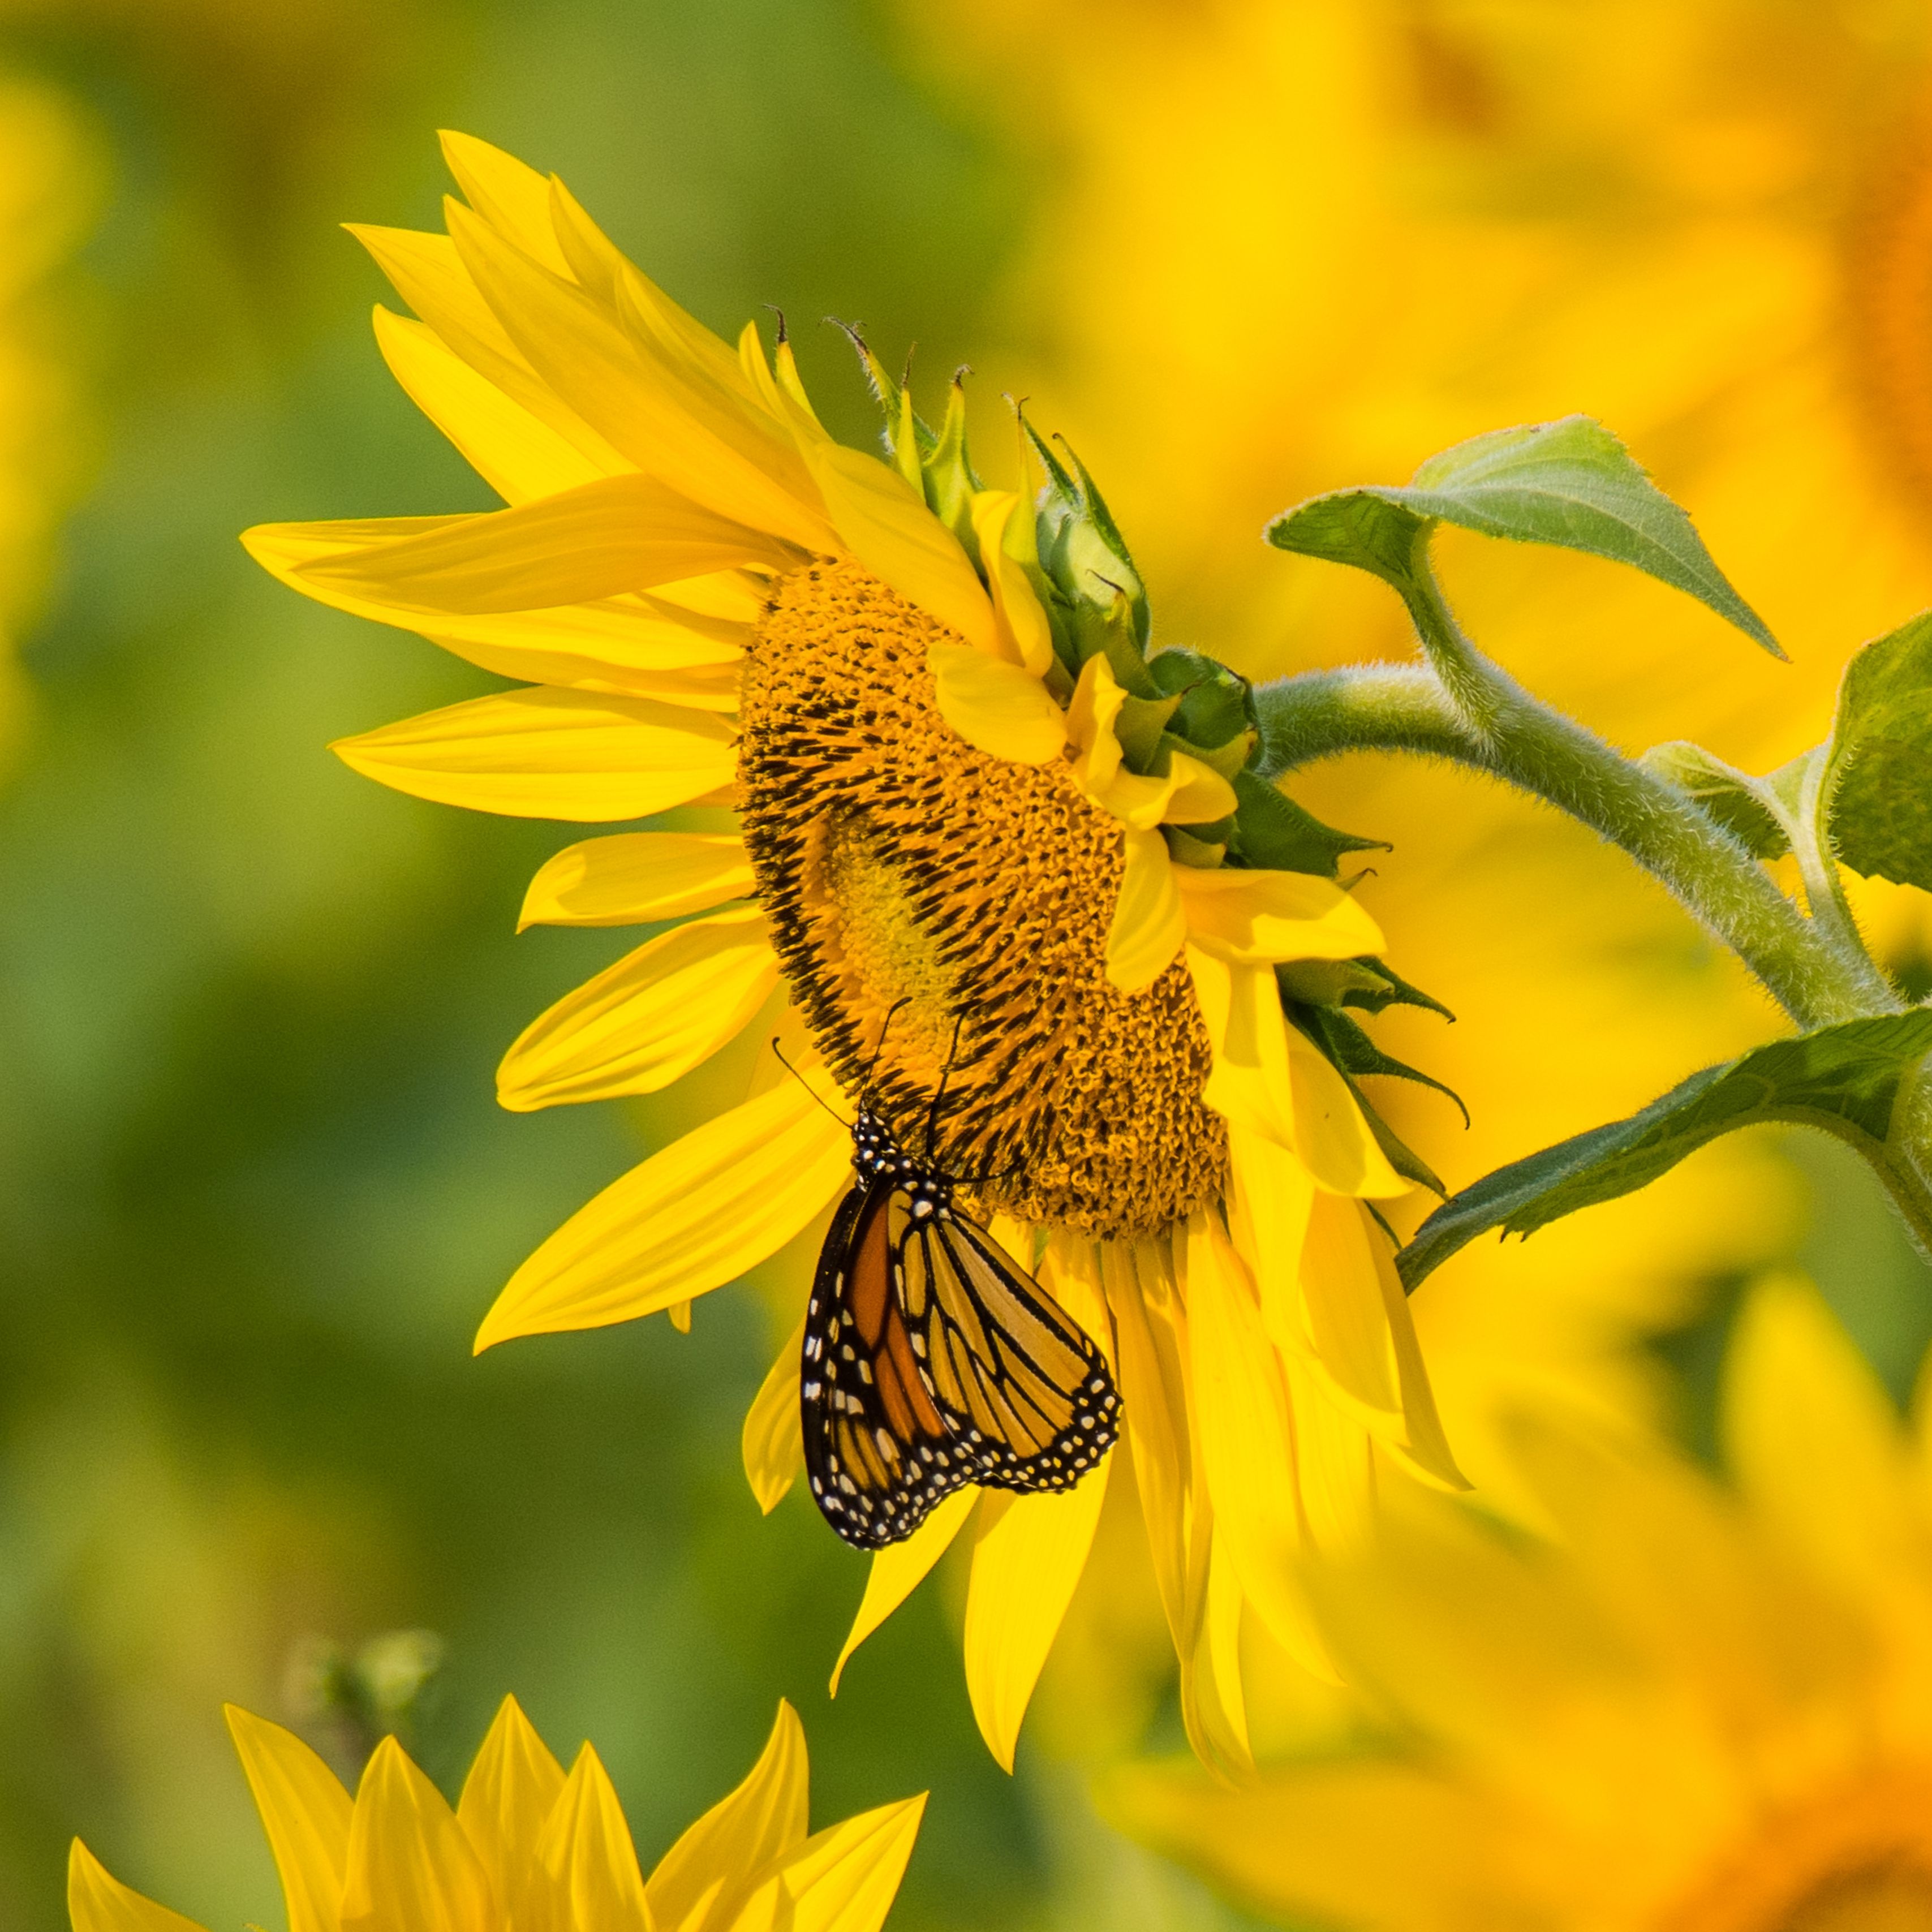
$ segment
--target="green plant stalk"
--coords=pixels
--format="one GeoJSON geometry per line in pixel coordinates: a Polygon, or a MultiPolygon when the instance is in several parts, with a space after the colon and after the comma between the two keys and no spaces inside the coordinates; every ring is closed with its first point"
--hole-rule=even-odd
{"type": "Polygon", "coordinates": [[[1860,983],[1874,1012],[1903,1011],[1904,1004],[1867,951],[1845,894],[1838,862],[1826,844],[1826,814],[1820,793],[1828,764],[1822,753],[1813,753],[1790,767],[1800,774],[1797,796],[1789,813],[1781,814],[1790,838],[1813,926],[1860,983]]]}
{"type": "MultiPolygon", "coordinates": [[[[1257,688],[1255,697],[1263,734],[1263,770],[1270,778],[1325,758],[1360,750],[1394,751],[1444,759],[1497,777],[1575,817],[1627,852],[1664,884],[1712,935],[1740,957],[1800,1028],[1903,1010],[1902,1003],[1862,946],[1832,865],[1820,850],[1799,861],[1814,916],[1808,919],[1778,888],[1742,843],[1689,798],[1527,692],[1476,649],[1456,624],[1429,568],[1424,540],[1404,580],[1398,582],[1430,662],[1426,665],[1366,664],[1302,675],[1257,688]]],[[[1889,1144],[1858,1141],[1922,1250],[1932,1259],[1932,1083],[1922,1076],[1905,1083],[1889,1144]]]]}

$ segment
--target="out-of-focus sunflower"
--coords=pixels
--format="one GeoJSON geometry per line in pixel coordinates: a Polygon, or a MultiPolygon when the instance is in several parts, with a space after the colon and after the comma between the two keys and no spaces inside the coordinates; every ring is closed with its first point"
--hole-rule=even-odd
{"type": "Polygon", "coordinates": [[[98,197],[99,164],[69,104],[50,87],[0,74],[0,766],[10,758],[22,723],[26,692],[13,647],[44,590],[53,532],[83,472],[84,430],[70,320],[51,312],[46,282],[82,234],[98,197]]]}
{"type": "Polygon", "coordinates": [[[1726,1450],[1741,1498],[1651,1438],[1610,1440],[1547,1414],[1512,1431],[1521,1475],[1545,1512],[1554,1540],[1504,1534],[1457,1504],[1405,1510],[1371,1560],[1329,1574],[1313,1591],[1333,1641],[1384,1721],[1384,1748],[1271,1772],[1246,1790],[1212,1787],[1191,1770],[1122,1772],[1112,1788],[1114,1810],[1138,1832],[1270,1914],[1391,1932],[1534,1926],[1553,1932],[1913,1932],[1932,1925],[1932,1416],[1923,1400],[1911,1431],[1808,1286],[1786,1276],[1761,1286],[1744,1306],[1727,1368],[1726,1450]]]}
{"type": "MultiPolygon", "coordinates": [[[[1112,1364],[1191,1730],[1204,1751],[1244,1753],[1234,1642],[1244,1600],[1275,1636],[1321,1666],[1278,1560],[1306,1537],[1346,1538],[1368,1506],[1378,1454],[1434,1482],[1458,1483],[1394,1274],[1365,1205],[1407,1187],[1344,1078],[1284,1014],[1279,968],[1306,998],[1353,983],[1381,936],[1354,897],[1315,870],[1286,869],[1254,842],[1334,838],[1250,775],[1240,682],[1185,654],[1151,656],[1141,580],[1084,470],[1048,454],[1040,511],[979,482],[966,456],[960,393],[936,433],[868,356],[889,427],[887,460],[836,444],[819,425],[781,333],[774,369],[752,326],[728,349],[615,251],[564,189],[482,142],[451,136],[446,151],[470,204],[450,203],[448,236],[361,231],[418,319],[376,310],[377,335],[398,379],[510,506],[491,514],[259,528],[246,541],[263,565],[305,593],[423,634],[526,686],[365,734],[336,748],[353,768],[416,796],[500,812],[593,821],[634,819],[696,802],[736,808],[733,830],[626,832],[568,848],[536,878],[523,921],[596,926],[681,920],[549,1010],[510,1049],[499,1091],[517,1109],[659,1090],[755,1023],[790,1040],[788,1054],[764,1054],[752,1093],[611,1186],[530,1258],[484,1322],[478,1344],[670,1312],[745,1272],[811,1224],[849,1180],[855,1101],[961,1184],[1112,1364]]],[[[876,1560],[853,1643],[890,1613],[978,1508],[965,1648],[976,1712],[1003,1762],[1087,1555],[1106,1480],[1105,1465],[1066,1495],[960,1490],[876,1560]]],[[[768,1509],[800,1468],[799,1337],[776,1364],[746,1427],[747,1470],[768,1509]]],[[[918,1448],[896,1428],[874,1431],[833,1473],[848,1512],[894,1491],[918,1448]]],[[[1034,1447],[1052,1435],[1015,1374],[958,1401],[988,1436],[1034,1447]]],[[[935,1390],[947,1373],[937,1342],[921,1373],[935,1390]]]]}
{"type": "MultiPolygon", "coordinates": [[[[1282,506],[1318,489],[1404,478],[1427,454],[1488,428],[1586,410],[1613,427],[1696,517],[1714,554],[1792,652],[1785,668],[1737,650],[1705,613],[1605,565],[1448,536],[1442,564],[1472,630],[1520,676],[1628,748],[1686,736],[1764,770],[1822,736],[1833,684],[1850,649],[1932,600],[1932,154],[1924,10],[1770,0],[1594,0],[1559,7],[1466,0],[1284,6],[1268,0],[1059,5],[980,1],[904,9],[908,40],[930,47],[932,78],[1049,165],[1005,304],[1016,347],[981,357],[1078,440],[1136,527],[1172,632],[1256,675],[1406,650],[1400,610],[1377,585],[1267,550],[1258,532],[1282,506]]],[[[1400,956],[1418,957],[1461,1024],[1426,1051],[1474,1114],[1466,1138],[1424,1096],[1392,1113],[1453,1183],[1644,1103],[1691,1070],[1766,1037],[1775,1021],[1760,994],[1618,856],[1535,808],[1437,769],[1358,759],[1305,778],[1310,802],[1354,816],[1396,844],[1371,900],[1400,956]]],[[[1654,1412],[1658,1385],[1630,1336],[1684,1322],[1714,1282],[1789,1249],[1802,1207],[1789,1174],[1761,1144],[1712,1149],[1662,1186],[1515,1244],[1466,1250],[1420,1297],[1416,1314],[1460,1459],[1486,1489],[1508,1480],[1481,1424],[1497,1400],[1535,1388],[1628,1412],[1654,1412]]],[[[1891,958],[1922,962],[1928,949],[1916,895],[1854,883],[1862,916],[1891,958]]]]}
{"type": "MultiPolygon", "coordinates": [[[[341,1928],[394,1928],[398,1932],[763,1932],[808,1924],[830,1932],[876,1932],[888,1913],[920,1826],[923,1797],[884,1806],[808,1835],[808,1770],[803,1732],[791,1707],[782,1703],[770,1741],[746,1781],[687,1830],[646,1879],[640,1870],[617,1796],[594,1750],[586,1743],[567,1776],[513,1700],[506,1700],[477,1755],[454,1810],[392,1736],[370,1756],[353,1798],[317,1756],[290,1732],[230,1706],[228,1722],[283,1881],[289,1932],[338,1932],[341,1928]]],[[[196,1932],[190,1921],[119,1884],[76,1839],[69,1862],[69,1903],[73,1932],[196,1932]]]]}

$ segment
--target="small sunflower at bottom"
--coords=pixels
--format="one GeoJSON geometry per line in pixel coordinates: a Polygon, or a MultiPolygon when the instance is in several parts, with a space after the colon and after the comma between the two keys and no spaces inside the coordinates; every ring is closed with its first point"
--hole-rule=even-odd
{"type": "Polygon", "coordinates": [[[1376,1555],[1318,1583],[1322,1621],[1376,1712],[1382,1741],[1360,1753],[1274,1766],[1242,1792],[1212,1786],[1190,1766],[1120,1774],[1106,1802],[1114,1820],[1271,1919],[1393,1932],[1535,1927],[1546,1932],[1932,1932],[1932,1412],[1924,1378],[1910,1428],[1810,1286],[1786,1278],[1761,1285],[1744,1307],[1727,1364],[1723,1429],[1731,1487],[1654,1439],[1594,1439],[1570,1421],[1520,1415],[1514,1433],[1519,1469],[1544,1513],[1544,1534],[1505,1533],[1453,1504],[1390,1514],[1376,1555]]]}
{"type": "MultiPolygon", "coordinates": [[[[818,422],[782,332],[772,357],[748,324],[734,350],[698,325],[612,247],[562,186],[482,142],[450,135],[444,151],[467,200],[447,204],[447,234],[358,230],[416,316],[376,310],[377,340],[402,386],[506,501],[493,513],[259,527],[245,542],[285,584],[341,608],[416,632],[519,686],[338,745],[352,768],[417,797],[523,816],[611,823],[698,804],[735,812],[732,830],[628,830],[568,847],[533,880],[521,922],[593,926],[676,921],[539,1016],[502,1062],[499,1097],[518,1110],[659,1090],[754,1025],[788,1047],[761,1055],[751,1093],[608,1188],[530,1257],[484,1320],[477,1346],[669,1312],[744,1274],[806,1228],[848,1185],[861,1106],[1000,1248],[987,1276],[1024,1282],[1071,1362],[1118,1395],[1192,1736],[1217,1759],[1246,1756],[1235,1643],[1244,1610],[1316,1670],[1329,1666],[1278,1558],[1359,1528],[1381,1468],[1460,1484],[1372,1205],[1428,1175],[1364,1101],[1351,1071],[1389,1070],[1348,1011],[1427,1000],[1379,962],[1380,933],[1336,873],[1357,840],[1320,825],[1269,783],[1246,682],[1192,650],[1153,650],[1145,590],[1102,500],[1080,464],[1027,433],[1046,479],[1034,502],[982,484],[968,458],[958,383],[936,431],[860,344],[888,427],[884,458],[836,443],[818,422]]],[[[880,1551],[847,1651],[890,1613],[974,1514],[967,1672],[981,1729],[1003,1762],[1087,1557],[1112,1458],[1070,1487],[1016,1493],[994,1468],[899,1518],[909,1534],[880,1551]]],[[[747,1473],[768,1510],[802,1468],[800,1324],[755,1401],[745,1430],[747,1473]]],[[[974,1426],[1038,1446],[1000,1370],[1005,1331],[968,1336],[988,1378],[974,1426]]],[[[914,1464],[884,1424],[866,1432],[888,1490],[914,1464]]],[[[907,1368],[911,1407],[939,1386],[907,1368]]]]}
{"type": "MultiPolygon", "coordinates": [[[[877,1932],[890,1909],[921,1820],[923,1797],[889,1804],[808,1835],[807,1756],[802,1726],[785,1703],[758,1763],[742,1784],[686,1832],[646,1879],[616,1794],[596,1752],[586,1743],[567,1775],[513,1700],[506,1700],[472,1766],[454,1810],[392,1736],[370,1757],[353,1799],[321,1759],[291,1732],[230,1706],[228,1722],[282,1880],[290,1932],[348,1932],[386,1927],[403,1932],[768,1932],[808,1925],[832,1932],[877,1932]]],[[[69,1862],[69,1903],[73,1932],[199,1932],[190,1921],[120,1884],[76,1839],[69,1862]]]]}

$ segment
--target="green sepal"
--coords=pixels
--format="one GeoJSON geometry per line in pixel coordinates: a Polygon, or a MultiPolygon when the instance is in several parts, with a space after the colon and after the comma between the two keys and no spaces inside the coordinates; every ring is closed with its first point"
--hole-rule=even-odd
{"type": "Polygon", "coordinates": [[[1336,1068],[1351,1076],[1383,1076],[1408,1080],[1442,1094],[1458,1108],[1466,1127],[1471,1124],[1469,1111],[1460,1096],[1446,1084],[1385,1053],[1358,1023],[1332,1004],[1298,1006],[1293,1016],[1316,1040],[1336,1068]]]}
{"type": "Polygon", "coordinates": [[[1290,1024],[1294,1025],[1336,1069],[1390,1166],[1402,1178],[1424,1187],[1440,1197],[1446,1197],[1447,1188],[1426,1162],[1397,1135],[1365,1095],[1357,1082],[1316,1023],[1316,1010],[1300,1008],[1284,1001],[1283,1011],[1290,1024]]]}
{"type": "Polygon", "coordinates": [[[1444,1004],[1402,978],[1379,958],[1366,955],[1349,963],[1363,969],[1382,982],[1377,991],[1352,991],[1343,996],[1341,1004],[1378,1014],[1393,1004],[1406,1005],[1432,1012],[1454,1024],[1456,1016],[1444,1004]]]}
{"type": "Polygon", "coordinates": [[[1445,521],[1487,536],[1574,550],[1626,563],[1694,596],[1778,658],[1784,656],[1768,628],[1718,570],[1686,513],[1656,487],[1616,437],[1590,418],[1577,416],[1488,433],[1429,458],[1405,488],[1360,488],[1318,496],[1276,519],[1264,534],[1275,547],[1349,564],[1382,577],[1409,598],[1418,580],[1417,554],[1435,521],[1445,521]]]}
{"type": "Polygon", "coordinates": [[[1768,790],[1766,782],[1736,770],[1694,742],[1672,741],[1651,747],[1637,760],[1645,769],[1694,800],[1707,814],[1737,837],[1756,857],[1763,860],[1778,859],[1790,849],[1791,841],[1780,809],[1780,800],[1768,790]]]}
{"type": "Polygon", "coordinates": [[[1274,969],[1286,1000],[1296,1004],[1339,1006],[1348,1003],[1348,995],[1358,993],[1366,997],[1359,1004],[1376,999],[1388,1004],[1386,982],[1373,969],[1372,962],[1353,960],[1306,959],[1279,963],[1274,969]]]}
{"type": "Polygon", "coordinates": [[[1225,842],[1196,836],[1196,832],[1216,831],[1217,826],[1208,826],[1189,829],[1166,824],[1160,827],[1172,859],[1178,863],[1204,870],[1217,869],[1223,862],[1228,849],[1225,842]]]}
{"type": "Polygon", "coordinates": [[[1202,653],[1178,646],[1161,650],[1148,659],[1149,670],[1158,688],[1180,699],[1179,714],[1170,729],[1194,746],[1222,746],[1244,731],[1258,729],[1250,681],[1202,653]]]}
{"type": "Polygon", "coordinates": [[[1088,602],[1072,605],[1068,626],[1074,654],[1074,674],[1094,656],[1105,656],[1117,682],[1131,695],[1152,700],[1161,696],[1151,678],[1136,632],[1133,612],[1125,592],[1114,590],[1105,592],[1110,601],[1103,604],[1088,602]]]}
{"type": "Polygon", "coordinates": [[[1830,849],[1853,872],[1932,890],[1932,612],[1925,612],[1862,648],[1850,660],[1841,682],[1820,794],[1830,849]]]}
{"type": "Polygon", "coordinates": [[[1231,780],[1238,801],[1231,848],[1245,866],[1256,868],[1294,871],[1335,878],[1342,856],[1353,851],[1390,849],[1384,842],[1364,839],[1328,826],[1266,780],[1246,770],[1237,772],[1231,780]]]}
{"type": "Polygon", "coordinates": [[[983,578],[985,574],[970,514],[972,494],[984,487],[972,466],[968,450],[967,419],[964,376],[969,372],[963,368],[955,374],[949,393],[946,414],[935,442],[922,458],[923,495],[933,513],[954,535],[983,578]]]}
{"type": "Polygon", "coordinates": [[[847,336],[860,360],[868,388],[884,417],[882,436],[894,467],[915,489],[920,488],[918,462],[937,441],[933,431],[913,410],[906,382],[894,380],[872,350],[859,326],[829,316],[826,320],[847,336]]]}
{"type": "Polygon", "coordinates": [[[1174,698],[1145,698],[1127,694],[1113,726],[1128,769],[1143,776],[1166,768],[1161,752],[1168,724],[1179,703],[1174,698]]]}
{"type": "Polygon", "coordinates": [[[1894,1106],[1905,1075],[1932,1049],[1932,1012],[1922,1010],[1841,1022],[1759,1048],[1731,1062],[1701,1070],[1635,1114],[1577,1136],[1494,1172],[1448,1201],[1424,1222],[1398,1260],[1405,1286],[1412,1291],[1433,1270],[1479,1235],[1493,1230],[1526,1235],[1570,1213],[1638,1190],[1714,1138],[1744,1127],[1773,1121],[1819,1127],[1856,1147],[1869,1160],[1885,1164],[1894,1106]]]}
{"type": "MultiPolygon", "coordinates": [[[[1078,459],[1060,439],[1067,462],[1063,464],[1020,412],[1018,416],[1023,431],[1046,476],[1035,503],[1038,551],[1042,568],[1076,613],[1090,608],[1111,610],[1117,598],[1125,601],[1130,634],[1137,658],[1144,651],[1150,632],[1150,618],[1144,584],[1103,500],[1078,459]]],[[[1142,686],[1144,694],[1156,694],[1150,687],[1142,686]]]]}

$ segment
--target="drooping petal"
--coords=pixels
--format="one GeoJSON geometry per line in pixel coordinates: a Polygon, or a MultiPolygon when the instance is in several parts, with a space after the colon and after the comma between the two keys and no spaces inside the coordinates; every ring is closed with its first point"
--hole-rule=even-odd
{"type": "Polygon", "coordinates": [[[1225,1768],[1243,1773],[1252,1772],[1252,1765],[1240,1661],[1240,1638],[1245,1598],[1240,1577],[1217,1516],[1210,1556],[1202,1644],[1197,1654],[1195,1690],[1197,1704],[1208,1706],[1217,1762],[1225,1768]]]}
{"type": "Polygon", "coordinates": [[[1024,568],[1007,550],[1008,533],[1022,500],[1016,492],[983,490],[974,494],[970,512],[992,602],[1000,644],[1010,647],[1013,661],[1037,679],[1044,679],[1055,662],[1050,623],[1024,568]]]}
{"type": "Polygon", "coordinates": [[[612,1184],[544,1243],[514,1275],[484,1320],[476,1341],[478,1351],[519,1336],[597,1327],[654,1313],[732,1280],[781,1248],[825,1207],[850,1176],[850,1136],[825,1108],[836,1102],[838,1090],[821,1068],[782,1083],[698,1128],[612,1184]]]}
{"type": "Polygon", "coordinates": [[[412,400],[506,503],[516,504],[578,487],[609,472],[591,461],[569,439],[508,394],[458,355],[425,322],[398,316],[379,304],[374,310],[374,328],[380,352],[393,376],[412,400]]]}
{"type": "Polygon", "coordinates": [[[1108,935],[1106,969],[1108,980],[1124,991],[1134,993],[1151,986],[1180,951],[1186,938],[1185,915],[1166,842],[1157,831],[1124,828],[1125,862],[1119,897],[1108,935]]]}
{"type": "Polygon", "coordinates": [[[1103,1503],[1111,1453],[1070,1492],[1026,1495],[987,1491],[975,1528],[964,1639],[965,1671],[972,1707],[982,1737],[997,1762],[1010,1772],[1026,1708],[1087,1562],[1103,1503]]]}
{"type": "Polygon", "coordinates": [[[730,782],[736,772],[735,743],[730,729],[709,715],[643,700],[536,688],[472,700],[337,742],[331,747],[352,770],[412,796],[508,815],[596,822],[646,816],[704,796],[730,782]]]}
{"type": "Polygon", "coordinates": [[[753,893],[755,881],[742,840],[735,835],[649,832],[607,836],[572,844],[546,862],[532,880],[519,915],[518,931],[537,924],[580,926],[613,926],[681,916],[753,893]]]}
{"type": "Polygon", "coordinates": [[[797,549],[694,502],[655,477],[634,473],[607,477],[504,509],[449,519],[419,533],[302,565],[296,574],[307,581],[378,599],[429,616],[519,613],[586,602],[741,566],[785,571],[802,560],[797,549]]]}
{"type": "Polygon", "coordinates": [[[874,1552],[864,1594],[832,1672],[830,1693],[836,1696],[844,1666],[861,1643],[887,1619],[931,1570],[961,1531],[982,1492],[969,1485],[944,1498],[910,1536],[874,1552]]]}
{"type": "Polygon", "coordinates": [[[1186,1237],[1187,1326],[1193,1418],[1214,1504],[1216,1531],[1246,1594],[1276,1640],[1293,1653],[1300,1651],[1306,1621],[1294,1586],[1294,1567],[1302,1540],[1297,1482],[1296,1418],[1276,1353],[1263,1326],[1258,1302],[1246,1270],[1211,1214],[1196,1213],[1189,1221],[1186,1237]]]}
{"type": "Polygon", "coordinates": [[[1045,687],[1031,672],[970,646],[940,644],[931,646],[928,659],[934,675],[937,706],[949,725],[974,748],[1010,762],[1039,765],[1058,756],[1064,741],[1061,713],[1045,687]]]}
{"type": "Polygon", "coordinates": [[[768,999],[779,976],[762,911],[755,904],[687,922],[653,938],[566,995],[533,1022],[508,1050],[497,1072],[497,1099],[506,1108],[517,1112],[661,1090],[734,1038],[768,999]]]}
{"type": "MultiPolygon", "coordinates": [[[[1295,1419],[1297,1454],[1296,1478],[1308,1544],[1324,1558],[1348,1558],[1359,1553],[1373,1528],[1376,1474],[1370,1434],[1358,1411],[1336,1400],[1333,1384],[1305,1354],[1280,1358],[1295,1419]]],[[[1294,1647],[1294,1654],[1313,1674],[1338,1682],[1338,1673],[1310,1616],[1304,1648],[1294,1647]]]]}
{"type": "Polygon", "coordinates": [[[780,1349],[748,1412],[742,1432],[741,1454],[747,1478],[762,1513],[769,1514],[801,1474],[804,1468],[799,1382],[804,1324],[801,1319],[780,1349]]]}
{"type": "Polygon", "coordinates": [[[718,1932],[731,1924],[746,1898],[772,1865],[805,1844],[808,1826],[808,1766],[805,1736],[796,1711],[781,1699],[772,1730],[757,1763],[745,1780],[682,1834],[650,1875],[644,1893],[654,1932],[718,1932]]]}
{"type": "Polygon", "coordinates": [[[337,1932],[347,1864],[352,1807],[350,1795],[320,1756],[292,1733],[230,1704],[224,1713],[281,1878],[290,1932],[337,1932]]]}
{"type": "Polygon", "coordinates": [[[1303,1346],[1300,1278],[1303,1256],[1316,1190],[1313,1179],[1297,1155],[1244,1124],[1229,1122],[1230,1178],[1229,1216],[1236,1246],[1254,1277],[1264,1330],[1277,1348],[1303,1346]]]}
{"type": "Polygon", "coordinates": [[[487,1874],[448,1804],[392,1736],[381,1740],[364,1770],[353,1810],[341,1912],[342,1932],[497,1932],[498,1914],[487,1874]]]}
{"type": "Polygon", "coordinates": [[[923,1796],[864,1813],[817,1834],[788,1856],[741,1912],[729,1932],[878,1932],[892,1906],[919,1830],[926,1800],[923,1796]]]}
{"type": "Polygon", "coordinates": [[[73,1932],[203,1932],[196,1923],[133,1891],[110,1876],[77,1838],[70,1843],[67,1898],[73,1932]]]}
{"type": "Polygon", "coordinates": [[[653,1932],[636,1852],[616,1794],[593,1748],[584,1744],[542,1832],[538,1858],[549,1880],[555,1906],[564,1906],[570,1916],[562,1922],[573,1932],[653,1932]]]}
{"type": "Polygon", "coordinates": [[[457,1810],[457,1820],[489,1877],[495,1895],[515,1928],[533,1925],[531,1893],[538,1875],[538,1852],[544,1826],[564,1788],[565,1773],[513,1697],[506,1696],[465,1779],[457,1810]]]}
{"type": "Polygon", "coordinates": [[[1190,943],[1233,964],[1256,965],[1296,959],[1344,960],[1380,951],[1384,944],[1379,928],[1356,900],[1330,880],[1294,872],[1178,868],[1177,881],[1185,908],[1190,943]]]}
{"type": "Polygon", "coordinates": [[[858,562],[905,598],[960,634],[967,643],[998,659],[998,641],[992,604],[957,541],[899,476],[874,458],[826,440],[803,445],[804,454],[843,543],[858,562]]]}
{"type": "Polygon", "coordinates": [[[1320,1187],[1371,1198],[1391,1197],[1408,1192],[1408,1185],[1391,1168],[1340,1073],[1282,1014],[1274,972],[1268,966],[1235,965],[1190,943],[1186,957],[1214,1053],[1213,1067],[1202,1095],[1206,1104],[1235,1125],[1246,1127],[1298,1156],[1320,1187]]]}

